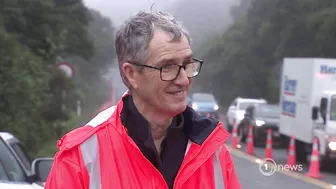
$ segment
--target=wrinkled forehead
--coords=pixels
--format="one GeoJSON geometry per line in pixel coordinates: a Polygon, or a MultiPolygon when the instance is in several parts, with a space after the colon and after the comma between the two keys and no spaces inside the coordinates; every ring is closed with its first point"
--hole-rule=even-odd
{"type": "Polygon", "coordinates": [[[182,35],[180,38],[174,38],[174,34],[164,31],[160,30],[156,30],[154,33],[153,37],[149,45],[149,59],[155,60],[156,62],[160,62],[164,60],[168,60],[183,61],[184,59],[188,59],[192,58],[192,52],[191,47],[186,37],[182,35]]]}

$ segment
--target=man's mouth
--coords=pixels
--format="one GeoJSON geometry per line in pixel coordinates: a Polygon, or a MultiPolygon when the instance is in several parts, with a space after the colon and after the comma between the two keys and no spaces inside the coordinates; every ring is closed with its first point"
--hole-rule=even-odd
{"type": "Polygon", "coordinates": [[[170,94],[176,96],[180,96],[184,95],[185,91],[181,90],[182,91],[171,92],[167,92],[170,94]]]}

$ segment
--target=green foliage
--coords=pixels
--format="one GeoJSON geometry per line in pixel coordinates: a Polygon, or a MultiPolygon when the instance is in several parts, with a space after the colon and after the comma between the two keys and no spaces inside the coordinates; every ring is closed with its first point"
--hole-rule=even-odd
{"type": "Polygon", "coordinates": [[[0,13],[2,14],[5,27],[8,32],[15,35],[21,44],[28,46],[33,53],[47,60],[50,60],[64,53],[78,54],[87,58],[92,54],[92,45],[90,40],[87,36],[86,27],[89,21],[87,10],[84,6],[81,1],[73,4],[65,4],[61,3],[57,0],[32,0],[28,1],[24,0],[3,0],[3,4],[0,8],[0,13]]]}
{"type": "Polygon", "coordinates": [[[107,18],[102,15],[98,12],[94,10],[90,10],[91,21],[88,26],[88,31],[89,35],[93,42],[93,46],[95,50],[95,54],[89,60],[85,60],[80,57],[76,56],[69,56],[65,59],[73,65],[76,71],[76,76],[74,80],[75,84],[82,95],[83,115],[86,115],[86,119],[91,119],[96,110],[107,100],[111,97],[111,83],[105,76],[110,73],[109,69],[112,67],[116,59],[114,43],[114,30],[112,22],[107,18]]]}
{"type": "MultiPolygon", "coordinates": [[[[77,100],[86,101],[90,101],[99,98],[103,101],[107,94],[101,95],[103,90],[107,85],[101,86],[102,75],[107,73],[108,68],[112,63],[115,56],[110,52],[114,52],[113,29],[112,23],[107,18],[103,18],[99,13],[86,8],[81,0],[3,0],[0,4],[0,123],[0,131],[11,132],[21,140],[24,145],[29,148],[31,155],[49,155],[55,149],[56,141],[66,132],[84,122],[84,117],[75,115],[77,100]],[[78,57],[76,62],[70,62],[75,68],[75,78],[67,78],[64,73],[56,68],[56,61],[69,57],[78,57]],[[47,145],[53,143],[53,148],[47,145]],[[97,94],[95,98],[94,92],[97,94]]],[[[89,113],[84,114],[88,117],[94,110],[89,111],[90,107],[86,106],[89,113]]]]}
{"type": "Polygon", "coordinates": [[[39,114],[40,109],[46,99],[45,93],[48,91],[48,81],[50,77],[47,71],[50,70],[49,66],[43,63],[42,59],[32,54],[28,48],[23,46],[15,40],[15,37],[6,32],[0,24],[0,46],[5,48],[0,48],[0,113],[0,130],[11,131],[17,135],[21,139],[34,149],[35,145],[42,140],[50,136],[47,126],[39,114]],[[38,140],[34,140],[35,137],[38,140]]]}
{"type": "Polygon", "coordinates": [[[91,36],[95,50],[96,50],[94,55],[89,61],[91,66],[93,70],[96,70],[98,74],[102,75],[108,73],[108,69],[110,68],[112,63],[116,58],[115,49],[114,34],[115,30],[112,23],[110,19],[102,15],[97,11],[90,9],[90,13],[92,20],[89,25],[88,28],[89,35],[91,36]]]}
{"type": "Polygon", "coordinates": [[[207,91],[211,90],[219,100],[222,106],[227,106],[236,96],[258,98],[262,97],[272,102],[277,102],[279,97],[279,78],[281,63],[284,57],[323,57],[336,58],[335,47],[336,38],[335,34],[336,28],[336,2],[332,0],[315,1],[313,0],[293,0],[289,1],[277,0],[270,1],[264,0],[260,0],[248,1],[242,0],[240,5],[236,6],[231,9],[231,13],[235,21],[221,36],[217,37],[215,41],[208,44],[203,57],[206,63],[200,77],[196,79],[196,83],[203,86],[203,90],[207,91]]]}

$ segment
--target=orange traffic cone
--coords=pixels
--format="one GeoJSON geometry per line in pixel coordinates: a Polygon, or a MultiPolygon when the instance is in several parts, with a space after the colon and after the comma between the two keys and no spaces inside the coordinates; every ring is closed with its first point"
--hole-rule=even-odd
{"type": "Polygon", "coordinates": [[[254,141],[253,132],[253,127],[251,124],[249,127],[249,131],[247,141],[247,146],[246,153],[249,154],[253,155],[255,154],[254,149],[254,144],[253,139],[254,141]]]}
{"type": "Polygon", "coordinates": [[[320,173],[319,156],[318,144],[318,140],[316,137],[314,140],[312,154],[311,153],[310,165],[308,173],[306,175],[310,177],[316,178],[320,178],[323,176],[320,173]]]}
{"type": "Polygon", "coordinates": [[[292,165],[296,165],[296,157],[295,150],[296,152],[295,145],[295,138],[292,136],[290,140],[288,155],[288,157],[287,164],[291,166],[292,165]]]}
{"type": "Polygon", "coordinates": [[[233,148],[237,148],[238,144],[238,127],[237,129],[238,125],[234,123],[232,137],[232,143],[231,144],[233,148]]]}
{"type": "Polygon", "coordinates": [[[265,153],[265,158],[271,158],[272,160],[272,130],[270,129],[268,129],[267,136],[266,146],[265,153]]]}

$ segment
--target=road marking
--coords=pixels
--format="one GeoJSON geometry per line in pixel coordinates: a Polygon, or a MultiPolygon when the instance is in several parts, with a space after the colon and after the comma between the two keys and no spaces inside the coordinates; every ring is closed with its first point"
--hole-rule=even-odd
{"type": "MultiPolygon", "coordinates": [[[[303,175],[302,174],[291,171],[284,171],[280,170],[276,172],[278,172],[283,174],[311,184],[322,188],[329,189],[335,189],[336,187],[335,185],[319,180],[303,175]]],[[[253,163],[258,164],[258,159],[260,159],[256,157],[245,153],[239,150],[233,148],[229,146],[227,146],[228,149],[231,153],[232,154],[238,157],[243,158],[253,163]]]]}

